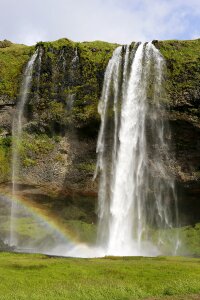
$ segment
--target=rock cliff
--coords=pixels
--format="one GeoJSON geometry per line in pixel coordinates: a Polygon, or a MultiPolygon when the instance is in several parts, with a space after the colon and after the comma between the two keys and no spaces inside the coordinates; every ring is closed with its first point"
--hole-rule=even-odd
{"type": "MultiPolygon", "coordinates": [[[[66,193],[82,193],[95,195],[97,191],[97,183],[92,181],[96,159],[96,142],[100,121],[97,109],[103,83],[104,73],[108,62],[117,45],[98,41],[92,42],[75,43],[67,39],[63,39],[53,42],[41,42],[34,46],[17,45],[7,41],[0,42],[0,182],[11,182],[11,147],[12,119],[19,97],[24,68],[31,55],[37,47],[39,53],[33,71],[33,79],[24,117],[23,128],[23,141],[20,151],[22,165],[19,180],[22,184],[30,184],[39,185],[51,190],[62,191],[66,193]]],[[[166,61],[165,84],[166,96],[163,102],[167,108],[166,119],[171,128],[171,143],[174,156],[170,169],[171,174],[175,177],[182,220],[183,224],[200,222],[200,205],[199,201],[200,187],[200,141],[199,137],[200,129],[200,39],[189,41],[153,41],[156,47],[160,50],[166,61]]]]}

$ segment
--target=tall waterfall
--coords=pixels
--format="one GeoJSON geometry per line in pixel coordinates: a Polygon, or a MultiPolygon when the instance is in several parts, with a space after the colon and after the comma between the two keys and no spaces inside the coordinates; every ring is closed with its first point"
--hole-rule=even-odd
{"type": "MultiPolygon", "coordinates": [[[[19,174],[20,162],[19,155],[20,147],[20,143],[22,136],[22,124],[25,105],[28,99],[29,92],[31,87],[33,67],[36,59],[38,55],[38,51],[37,49],[28,62],[24,72],[23,79],[20,92],[20,96],[18,104],[17,103],[16,113],[13,119],[12,130],[12,150],[13,148],[12,157],[12,188],[13,196],[15,196],[16,190],[16,183],[18,179],[19,174]]],[[[16,245],[17,242],[15,234],[15,220],[17,213],[18,208],[17,204],[16,204],[13,199],[11,209],[11,214],[10,237],[10,245],[16,245]]],[[[40,60],[40,53],[39,58],[40,60]]]]}
{"type": "Polygon", "coordinates": [[[162,235],[158,236],[157,241],[153,242],[152,232],[154,228],[167,229],[177,225],[177,210],[175,189],[173,180],[167,171],[167,164],[170,164],[169,148],[170,132],[165,120],[165,111],[162,105],[162,101],[164,97],[163,87],[163,69],[165,64],[164,59],[152,43],[142,43],[123,47],[119,47],[115,50],[106,70],[101,100],[99,104],[99,112],[101,116],[101,125],[97,147],[98,159],[96,172],[100,175],[99,192],[99,211],[98,242],[105,250],[107,255],[155,255],[159,253],[159,247],[165,243],[162,235]]]}

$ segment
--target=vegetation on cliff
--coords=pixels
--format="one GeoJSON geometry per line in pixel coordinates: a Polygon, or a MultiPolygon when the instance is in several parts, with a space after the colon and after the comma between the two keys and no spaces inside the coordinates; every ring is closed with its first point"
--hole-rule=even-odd
{"type": "Polygon", "coordinates": [[[199,108],[200,106],[200,62],[200,38],[195,40],[181,41],[176,40],[155,42],[156,47],[158,47],[164,57],[166,61],[166,72],[167,70],[166,79],[166,86],[168,97],[168,105],[170,105],[171,110],[175,110],[181,114],[176,114],[177,117],[182,114],[182,118],[188,119],[194,122],[198,126],[200,114],[199,108]]]}
{"type": "MultiPolygon", "coordinates": [[[[44,134],[48,135],[50,138],[54,136],[65,135],[66,130],[74,132],[74,129],[78,129],[81,135],[92,136],[96,137],[98,129],[99,119],[97,110],[97,106],[101,93],[105,68],[114,50],[117,45],[107,43],[98,41],[94,42],[75,43],[67,39],[61,39],[54,42],[40,42],[34,47],[30,47],[23,45],[18,45],[5,41],[1,42],[0,46],[0,113],[2,117],[0,120],[0,135],[4,138],[8,138],[11,134],[12,115],[14,111],[11,107],[15,107],[20,95],[20,86],[22,81],[23,71],[31,55],[37,48],[40,52],[33,71],[33,79],[26,109],[26,114],[27,122],[24,130],[30,138],[24,141],[20,150],[21,154],[23,168],[29,170],[33,166],[38,164],[38,149],[44,152],[43,146],[44,134]],[[41,145],[37,144],[41,141],[41,145]]],[[[2,171],[0,177],[0,181],[4,181],[9,178],[9,168],[11,155],[10,144],[5,145],[0,144],[2,171]]],[[[86,172],[88,169],[91,174],[91,165],[94,170],[94,161],[89,162],[81,161],[77,163],[77,171],[86,172]]],[[[64,158],[62,154],[58,153],[56,156],[61,164],[64,158]]],[[[49,140],[49,144],[55,145],[53,141],[49,140]]]]}
{"type": "Polygon", "coordinates": [[[1,46],[1,45],[6,43],[1,41],[0,46],[0,105],[6,104],[6,103],[15,101],[19,93],[20,86],[22,78],[23,69],[31,54],[33,50],[33,47],[29,47],[24,45],[12,44],[12,43],[5,47],[1,46]]]}
{"type": "Polygon", "coordinates": [[[38,109],[34,107],[31,109],[34,111],[40,109],[40,117],[48,127],[58,129],[69,126],[73,123],[73,126],[78,128],[85,127],[92,128],[94,122],[100,119],[97,112],[97,106],[101,93],[104,74],[108,61],[112,55],[113,51],[117,45],[107,43],[98,41],[94,42],[75,43],[66,39],[62,39],[51,43],[38,43],[37,47],[42,47],[44,52],[42,59],[40,83],[39,93],[41,97],[38,109]],[[70,111],[67,115],[66,110],[70,111]]]}
{"type": "MultiPolygon", "coordinates": [[[[98,119],[97,110],[97,105],[101,92],[104,72],[109,59],[112,55],[113,51],[117,45],[99,41],[93,42],[76,43],[66,39],[62,39],[54,42],[40,42],[34,47],[39,48],[43,51],[40,74],[38,74],[37,65],[35,71],[35,80],[32,86],[32,94],[30,97],[29,111],[40,113],[41,118],[47,122],[57,122],[56,110],[60,117],[66,111],[66,107],[69,95],[75,95],[76,97],[72,113],[72,118],[80,128],[80,122],[92,118],[98,119]],[[32,98],[35,92],[39,92],[40,100],[37,104],[32,98]],[[36,91],[37,79],[37,75],[40,76],[40,82],[39,91],[36,91]],[[46,111],[45,115],[42,114],[43,110],[46,111]],[[63,103],[59,107],[58,103],[63,103]]],[[[16,103],[19,96],[20,86],[22,80],[23,70],[34,48],[23,45],[11,44],[9,46],[0,48],[0,104],[6,104],[8,100],[16,103]]]]}
{"type": "Polygon", "coordinates": [[[11,138],[9,137],[1,137],[0,135],[0,181],[7,181],[10,179],[11,171],[10,173],[11,167],[11,138]]]}

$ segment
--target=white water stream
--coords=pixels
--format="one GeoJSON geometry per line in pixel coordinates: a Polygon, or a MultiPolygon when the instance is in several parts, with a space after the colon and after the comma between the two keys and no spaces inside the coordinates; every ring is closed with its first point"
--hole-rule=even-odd
{"type": "Polygon", "coordinates": [[[169,149],[166,139],[167,128],[165,128],[161,103],[164,60],[159,52],[152,43],[142,43],[133,47],[127,46],[125,50],[120,47],[116,49],[106,71],[102,96],[99,106],[99,112],[101,116],[101,125],[97,148],[98,155],[97,170],[100,174],[99,195],[99,215],[98,244],[105,249],[105,255],[154,255],[159,254],[159,245],[166,242],[159,236],[156,246],[152,240],[151,231],[152,227],[165,229],[173,227],[173,218],[177,223],[177,212],[174,182],[166,170],[165,161],[169,155],[169,149]],[[149,151],[148,134],[154,146],[149,151]]]}
{"type": "MultiPolygon", "coordinates": [[[[36,50],[28,62],[24,72],[23,77],[20,93],[19,101],[17,105],[16,112],[13,119],[12,130],[12,144],[13,142],[12,149],[12,188],[13,198],[14,199],[16,192],[18,178],[19,174],[20,162],[19,152],[22,135],[22,125],[24,110],[28,97],[31,86],[32,78],[33,67],[36,59],[38,55],[38,50],[36,50]]],[[[18,206],[13,199],[11,209],[11,213],[10,236],[10,246],[17,245],[17,240],[15,232],[16,232],[16,228],[15,220],[18,210],[18,206]]]]}

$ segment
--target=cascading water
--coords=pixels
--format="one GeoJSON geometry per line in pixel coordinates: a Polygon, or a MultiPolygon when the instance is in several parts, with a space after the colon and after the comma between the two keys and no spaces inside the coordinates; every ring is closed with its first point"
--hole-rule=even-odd
{"type": "Polygon", "coordinates": [[[174,182],[166,170],[166,165],[169,160],[169,155],[167,138],[170,138],[169,129],[164,122],[164,110],[161,104],[161,99],[164,95],[162,87],[164,59],[152,43],[141,43],[134,46],[119,47],[115,51],[107,67],[101,100],[99,104],[99,112],[101,116],[101,125],[97,147],[98,157],[96,173],[100,172],[99,195],[99,213],[98,244],[104,248],[107,255],[155,255],[159,253],[159,247],[166,242],[160,235],[157,239],[156,246],[152,240],[152,228],[171,228],[173,224],[177,225],[177,209],[174,182]]]}
{"type": "Polygon", "coordinates": [[[43,52],[43,48],[39,48],[38,53],[38,57],[37,61],[38,65],[37,76],[37,91],[36,89],[37,95],[38,100],[39,98],[39,94],[40,82],[41,70],[42,60],[43,52]]]}
{"type": "Polygon", "coordinates": [[[78,50],[76,46],[74,53],[74,56],[72,60],[72,66],[76,66],[76,65],[79,61],[78,50]]]}
{"type": "Polygon", "coordinates": [[[65,49],[62,49],[61,52],[59,59],[60,60],[62,64],[62,69],[64,75],[66,68],[66,62],[65,53],[65,49]]]}
{"type": "MultiPolygon", "coordinates": [[[[20,97],[16,110],[16,113],[13,120],[12,129],[12,143],[13,143],[12,147],[13,151],[12,156],[12,192],[14,198],[16,191],[16,183],[18,179],[20,163],[19,154],[19,147],[21,139],[22,133],[22,122],[24,111],[25,105],[27,101],[29,93],[31,86],[32,79],[32,75],[34,64],[38,55],[38,51],[37,49],[28,62],[24,72],[22,84],[21,86],[20,97]]],[[[17,214],[18,207],[16,203],[12,200],[11,210],[11,214],[10,237],[10,245],[16,245],[17,241],[15,233],[15,218],[17,214]]]]}

